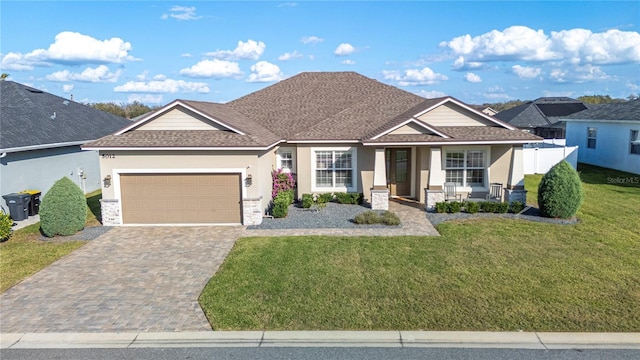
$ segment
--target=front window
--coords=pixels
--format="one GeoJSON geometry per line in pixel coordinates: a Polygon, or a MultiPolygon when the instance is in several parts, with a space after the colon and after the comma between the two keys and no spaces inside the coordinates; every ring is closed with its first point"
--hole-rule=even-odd
{"type": "Polygon", "coordinates": [[[596,148],[597,128],[593,127],[588,127],[587,130],[587,148],[591,148],[594,149],[596,148]]]}
{"type": "Polygon", "coordinates": [[[485,187],[485,176],[486,170],[485,151],[479,150],[458,150],[456,151],[450,151],[446,152],[445,165],[446,182],[455,182],[458,186],[471,187],[485,187]]]}
{"type": "Polygon", "coordinates": [[[349,189],[354,187],[355,181],[355,155],[354,150],[314,150],[315,178],[314,186],[319,190],[328,189],[349,189]]]}
{"type": "Polygon", "coordinates": [[[630,153],[633,154],[640,154],[640,131],[638,130],[631,130],[630,137],[630,153]]]}
{"type": "Polygon", "coordinates": [[[293,168],[293,156],[292,151],[282,151],[279,153],[280,157],[280,168],[288,172],[291,172],[293,168]]]}

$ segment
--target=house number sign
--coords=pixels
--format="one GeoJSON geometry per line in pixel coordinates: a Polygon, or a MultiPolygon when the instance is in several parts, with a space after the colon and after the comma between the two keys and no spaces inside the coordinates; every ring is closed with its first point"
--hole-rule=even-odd
{"type": "Polygon", "coordinates": [[[105,153],[106,154],[102,154],[102,158],[105,159],[114,159],[116,157],[115,154],[105,153]]]}

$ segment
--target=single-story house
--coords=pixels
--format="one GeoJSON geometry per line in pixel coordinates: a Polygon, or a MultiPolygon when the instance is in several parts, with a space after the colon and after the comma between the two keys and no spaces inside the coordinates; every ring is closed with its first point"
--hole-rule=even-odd
{"type": "Polygon", "coordinates": [[[640,174],[640,99],[618,103],[589,105],[587,109],[562,119],[566,121],[567,137],[566,141],[568,146],[579,146],[578,162],[585,163],[615,169],[632,173],[640,174]]]}
{"type": "Polygon", "coordinates": [[[508,123],[511,125],[532,133],[546,139],[565,139],[565,123],[559,120],[569,115],[586,109],[585,104],[578,100],[566,97],[542,97],[533,101],[505,110],[501,111],[494,115],[498,119],[508,123]]]}
{"type": "MultiPolygon", "coordinates": [[[[82,150],[81,145],[114,132],[131,123],[125,119],[55,95],[16,82],[4,80],[0,82],[0,196],[25,190],[38,190],[45,194],[58,179],[67,176],[87,193],[100,189],[101,182],[98,151],[82,150]]],[[[8,212],[4,198],[0,203],[8,212]]]]}
{"type": "Polygon", "coordinates": [[[85,144],[84,149],[99,150],[103,183],[102,218],[107,225],[148,224],[259,224],[270,204],[272,185],[271,172],[278,168],[293,173],[297,181],[297,193],[361,192],[374,209],[387,209],[390,196],[413,198],[431,209],[444,198],[444,182],[456,182],[458,191],[467,196],[484,198],[493,182],[503,184],[506,201],[524,201],[523,144],[543,140],[485,114],[452,97],[427,99],[353,72],[305,72],[225,104],[184,100],[176,100],[110,136],[85,144]]]}

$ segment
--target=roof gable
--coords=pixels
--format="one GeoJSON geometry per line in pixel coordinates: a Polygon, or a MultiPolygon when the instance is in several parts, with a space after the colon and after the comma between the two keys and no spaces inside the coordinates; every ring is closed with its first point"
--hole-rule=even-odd
{"type": "Polygon", "coordinates": [[[31,149],[77,145],[103,137],[132,123],[127,119],[39,90],[11,81],[0,81],[0,129],[0,151],[5,152],[19,151],[31,149]]]}
{"type": "Polygon", "coordinates": [[[495,126],[495,121],[490,121],[483,116],[463,108],[456,104],[451,102],[446,102],[416,117],[422,121],[430,125],[435,126],[495,126]]]}

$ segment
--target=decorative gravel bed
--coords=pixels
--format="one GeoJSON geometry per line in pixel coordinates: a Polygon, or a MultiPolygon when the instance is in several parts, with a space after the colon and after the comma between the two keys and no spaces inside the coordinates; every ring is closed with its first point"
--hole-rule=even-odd
{"type": "Polygon", "coordinates": [[[109,226],[95,226],[93,227],[87,227],[77,233],[73,235],[67,236],[57,236],[50,238],[45,236],[41,236],[41,240],[48,241],[73,241],[82,240],[84,241],[93,240],[102,235],[113,228],[109,226]]]}
{"type": "MultiPolygon", "coordinates": [[[[295,205],[290,205],[287,217],[278,219],[272,218],[264,218],[261,225],[247,226],[247,230],[258,229],[280,229],[327,228],[389,228],[389,226],[381,224],[369,225],[359,225],[352,222],[353,218],[359,214],[371,210],[368,206],[358,205],[339,204],[330,202],[326,204],[325,208],[318,211],[301,208],[295,205]]],[[[402,225],[392,227],[402,227],[402,225]]]]}
{"type": "Polygon", "coordinates": [[[446,221],[464,219],[487,218],[502,218],[523,219],[532,221],[564,225],[575,224],[579,222],[578,218],[568,219],[559,219],[543,217],[540,213],[539,209],[532,207],[522,214],[518,215],[511,213],[481,213],[471,214],[462,212],[456,213],[445,213],[427,212],[427,218],[434,226],[446,221]]]}

